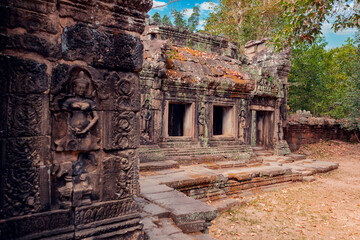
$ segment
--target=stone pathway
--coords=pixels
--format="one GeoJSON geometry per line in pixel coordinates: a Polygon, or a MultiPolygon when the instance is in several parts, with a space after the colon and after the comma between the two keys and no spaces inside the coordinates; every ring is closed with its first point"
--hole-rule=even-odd
{"type": "Polygon", "coordinates": [[[287,156],[274,156],[260,149],[255,149],[256,161],[250,165],[233,161],[228,161],[205,163],[194,165],[182,166],[172,162],[159,164],[160,168],[156,168],[157,163],[146,163],[146,167],[141,167],[146,172],[141,172],[140,183],[141,195],[137,200],[143,208],[142,217],[146,236],[151,240],[168,239],[211,239],[206,233],[211,221],[216,218],[219,211],[224,211],[232,207],[243,204],[241,197],[258,192],[281,188],[295,181],[311,181],[311,175],[326,172],[338,168],[338,164],[310,159],[306,159],[304,155],[291,154],[287,156]],[[167,170],[165,166],[174,167],[167,170]]]}

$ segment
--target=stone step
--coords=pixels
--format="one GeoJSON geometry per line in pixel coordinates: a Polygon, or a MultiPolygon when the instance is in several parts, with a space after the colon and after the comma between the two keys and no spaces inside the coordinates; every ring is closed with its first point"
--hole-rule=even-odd
{"type": "Polygon", "coordinates": [[[212,202],[211,201],[210,205],[216,208],[219,213],[222,213],[232,208],[246,205],[247,201],[238,198],[234,199],[228,198],[228,199],[212,202]]]}
{"type": "Polygon", "coordinates": [[[271,156],[274,154],[272,152],[266,151],[258,151],[253,153],[255,154],[255,155],[259,157],[266,156],[271,156]]]}
{"type": "Polygon", "coordinates": [[[223,161],[221,162],[205,163],[204,166],[210,169],[222,169],[231,168],[248,167],[257,167],[263,165],[260,163],[248,163],[236,161],[223,161]]]}
{"type": "Polygon", "coordinates": [[[295,161],[297,161],[306,159],[306,155],[298,154],[291,153],[291,154],[285,156],[290,157],[295,161]]]}
{"type": "Polygon", "coordinates": [[[215,208],[208,205],[202,202],[186,196],[184,193],[179,192],[175,190],[164,191],[164,189],[160,190],[156,188],[152,188],[152,191],[149,191],[151,184],[146,184],[146,182],[140,181],[140,188],[148,190],[144,192],[141,189],[141,196],[145,199],[170,211],[170,215],[177,227],[181,229],[185,233],[191,233],[205,231],[210,224],[212,220],[217,216],[217,212],[215,208]]]}
{"type": "Polygon", "coordinates": [[[254,152],[261,151],[265,151],[265,148],[261,146],[257,146],[255,147],[251,147],[254,152]]]}
{"type": "Polygon", "coordinates": [[[144,172],[147,171],[155,171],[174,168],[179,168],[179,163],[176,161],[170,160],[166,160],[164,161],[160,161],[144,162],[140,163],[140,171],[144,172]]]}

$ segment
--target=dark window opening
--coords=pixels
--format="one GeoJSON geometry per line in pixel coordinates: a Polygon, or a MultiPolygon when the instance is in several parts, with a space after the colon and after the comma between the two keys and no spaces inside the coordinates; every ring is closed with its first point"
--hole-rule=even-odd
{"type": "Polygon", "coordinates": [[[168,118],[169,122],[168,127],[168,132],[169,136],[183,136],[184,134],[184,123],[185,109],[185,105],[183,104],[169,104],[169,114],[168,118]]]}
{"type": "Polygon", "coordinates": [[[156,39],[156,35],[152,33],[151,35],[150,33],[151,39],[151,40],[155,40],[156,39]]]}
{"type": "Polygon", "coordinates": [[[213,111],[213,135],[222,135],[223,133],[223,107],[218,106],[214,106],[213,111]]]}

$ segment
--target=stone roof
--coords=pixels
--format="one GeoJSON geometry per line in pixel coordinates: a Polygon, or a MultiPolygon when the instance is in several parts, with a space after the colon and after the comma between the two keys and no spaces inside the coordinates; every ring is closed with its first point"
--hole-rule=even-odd
{"type": "Polygon", "coordinates": [[[169,82],[179,81],[188,85],[194,85],[203,86],[205,83],[207,88],[213,88],[211,87],[222,88],[223,90],[238,91],[249,93],[254,89],[254,83],[253,76],[247,71],[241,68],[242,63],[238,60],[227,57],[192,49],[187,47],[181,47],[171,46],[166,53],[167,57],[166,64],[166,75],[169,82]]]}

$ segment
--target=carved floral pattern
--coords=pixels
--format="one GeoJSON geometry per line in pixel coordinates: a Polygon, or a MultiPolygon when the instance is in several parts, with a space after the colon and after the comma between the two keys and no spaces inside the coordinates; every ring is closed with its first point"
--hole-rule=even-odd
{"type": "Polygon", "coordinates": [[[104,198],[108,200],[121,199],[131,196],[131,191],[134,173],[134,160],[129,156],[112,156],[105,159],[104,163],[104,194],[105,194],[104,198]]]}
{"type": "Polygon", "coordinates": [[[5,186],[5,199],[4,214],[6,217],[22,215],[38,211],[40,207],[39,196],[39,152],[40,147],[35,138],[17,138],[14,140],[8,140],[6,143],[5,186]]]}

